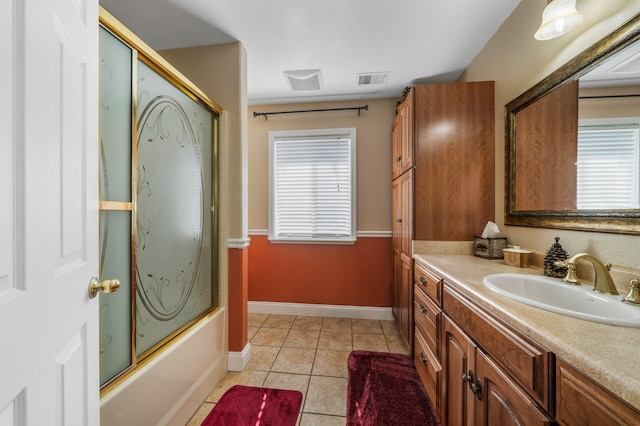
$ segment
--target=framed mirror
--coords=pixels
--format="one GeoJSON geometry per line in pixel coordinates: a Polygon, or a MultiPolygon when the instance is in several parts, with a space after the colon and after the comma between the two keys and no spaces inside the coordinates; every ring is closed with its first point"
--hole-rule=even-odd
{"type": "Polygon", "coordinates": [[[513,225],[631,234],[640,234],[640,13],[626,24],[575,58],[506,105],[505,224],[513,225]]]}

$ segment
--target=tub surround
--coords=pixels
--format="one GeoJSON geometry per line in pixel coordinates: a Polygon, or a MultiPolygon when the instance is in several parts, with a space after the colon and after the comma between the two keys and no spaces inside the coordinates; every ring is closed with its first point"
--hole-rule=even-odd
{"type": "Polygon", "coordinates": [[[224,308],[220,308],[195,326],[164,351],[155,357],[123,382],[101,398],[100,424],[104,426],[133,425],[185,424],[211,391],[227,372],[227,351],[226,314],[224,308]]]}
{"type": "Polygon", "coordinates": [[[496,316],[528,336],[635,408],[640,410],[640,371],[634,363],[640,346],[640,329],[608,325],[578,319],[550,312],[523,304],[498,295],[486,288],[482,282],[483,277],[490,274],[505,273],[520,273],[542,275],[542,269],[537,267],[522,268],[508,266],[501,260],[487,260],[470,255],[465,243],[414,242],[414,259],[424,264],[441,275],[447,283],[496,316]]]}

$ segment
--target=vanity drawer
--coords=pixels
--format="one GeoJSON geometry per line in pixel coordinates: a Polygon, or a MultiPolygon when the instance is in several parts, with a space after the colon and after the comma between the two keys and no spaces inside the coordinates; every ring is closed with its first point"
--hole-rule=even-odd
{"type": "Polygon", "coordinates": [[[439,355],[439,334],[442,312],[440,308],[434,304],[428,296],[420,289],[417,283],[414,289],[414,309],[415,327],[420,331],[424,338],[426,343],[434,354],[439,355]]]}
{"type": "Polygon", "coordinates": [[[509,327],[504,323],[491,316],[446,284],[443,297],[444,310],[477,344],[490,354],[492,359],[504,369],[532,397],[548,411],[550,407],[550,399],[549,364],[552,357],[548,351],[533,342],[525,336],[509,327]]]}
{"type": "Polygon", "coordinates": [[[438,307],[442,308],[442,290],[443,282],[441,278],[429,271],[423,266],[419,262],[415,262],[414,267],[414,278],[416,285],[432,299],[438,307]]]}
{"type": "Polygon", "coordinates": [[[440,402],[441,376],[442,367],[430,349],[429,349],[421,332],[416,327],[414,342],[414,363],[421,379],[424,385],[428,395],[436,411],[439,412],[440,402]]]}

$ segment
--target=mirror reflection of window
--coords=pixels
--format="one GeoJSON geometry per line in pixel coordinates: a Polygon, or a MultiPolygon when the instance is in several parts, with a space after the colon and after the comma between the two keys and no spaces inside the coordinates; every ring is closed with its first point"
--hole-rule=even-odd
{"type": "Polygon", "coordinates": [[[577,208],[589,210],[631,209],[640,207],[640,117],[598,120],[581,120],[578,135],[577,174],[577,208]]]}

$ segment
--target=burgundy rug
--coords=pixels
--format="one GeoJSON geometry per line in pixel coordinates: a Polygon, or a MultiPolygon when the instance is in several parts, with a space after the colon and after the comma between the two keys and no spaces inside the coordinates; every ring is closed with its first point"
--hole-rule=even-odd
{"type": "Polygon", "coordinates": [[[298,391],[277,389],[263,388],[235,385],[225,392],[218,402],[207,416],[201,425],[208,426],[295,426],[302,401],[302,393],[298,391]]]}
{"type": "Polygon", "coordinates": [[[372,426],[376,425],[395,426],[440,426],[440,421],[428,397],[411,357],[407,355],[366,351],[353,351],[349,356],[348,363],[347,426],[372,426]]]}

